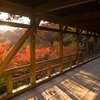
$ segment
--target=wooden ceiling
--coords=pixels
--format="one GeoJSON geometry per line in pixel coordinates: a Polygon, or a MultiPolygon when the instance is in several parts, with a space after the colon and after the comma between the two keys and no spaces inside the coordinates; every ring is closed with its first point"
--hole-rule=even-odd
{"type": "Polygon", "coordinates": [[[57,21],[65,25],[69,25],[74,27],[78,27],[78,28],[87,30],[92,31],[96,33],[100,34],[100,28],[99,30],[100,24],[100,1],[98,0],[0,0],[0,11],[10,12],[10,13],[23,15],[26,16],[33,16],[38,14],[42,14],[43,15],[45,20],[50,19],[52,21],[57,22],[57,21]]]}
{"type": "Polygon", "coordinates": [[[43,4],[48,2],[49,1],[51,0],[5,0],[10,2],[14,3],[13,2],[17,4],[31,8],[33,8],[37,6],[39,6],[43,4]]]}

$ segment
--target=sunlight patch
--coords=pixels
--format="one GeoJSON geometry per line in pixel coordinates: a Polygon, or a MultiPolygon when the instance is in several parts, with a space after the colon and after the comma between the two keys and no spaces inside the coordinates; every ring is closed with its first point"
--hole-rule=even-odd
{"type": "Polygon", "coordinates": [[[30,22],[30,21],[29,17],[18,15],[8,13],[4,12],[0,12],[0,20],[2,21],[11,22],[23,24],[28,24],[29,26],[30,22]]]}

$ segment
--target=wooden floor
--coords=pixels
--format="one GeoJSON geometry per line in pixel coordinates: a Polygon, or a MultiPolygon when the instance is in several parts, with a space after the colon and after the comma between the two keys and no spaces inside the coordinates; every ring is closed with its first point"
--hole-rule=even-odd
{"type": "Polygon", "coordinates": [[[97,59],[92,61],[75,69],[60,76],[52,80],[37,87],[24,93],[17,96],[11,99],[12,100],[100,100],[100,58],[97,59]]]}

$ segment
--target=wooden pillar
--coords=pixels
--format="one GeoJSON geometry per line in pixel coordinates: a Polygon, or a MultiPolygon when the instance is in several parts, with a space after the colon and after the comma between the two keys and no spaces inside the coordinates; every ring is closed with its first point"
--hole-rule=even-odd
{"type": "Polygon", "coordinates": [[[96,46],[96,39],[98,38],[94,37],[94,49],[95,51],[97,47],[96,46]]]}
{"type": "Polygon", "coordinates": [[[100,37],[98,37],[98,49],[100,49],[100,37]]]}
{"type": "Polygon", "coordinates": [[[86,49],[87,59],[89,59],[89,38],[90,37],[86,36],[86,49]]]}
{"type": "Polygon", "coordinates": [[[31,80],[30,78],[31,84],[34,84],[36,81],[36,72],[35,59],[35,35],[32,33],[30,36],[30,55],[31,69],[31,80]]]}
{"type": "MultiPolygon", "coordinates": [[[[59,35],[59,50],[60,62],[60,73],[64,72],[63,71],[63,32],[60,32],[59,35]]],[[[60,30],[63,30],[63,26],[60,24],[59,26],[60,30]]]]}
{"type": "Polygon", "coordinates": [[[80,30],[76,29],[77,34],[76,35],[76,52],[77,58],[76,65],[79,65],[79,58],[80,60],[79,55],[79,31],[80,30]]]}
{"type": "Polygon", "coordinates": [[[98,37],[98,55],[100,52],[100,37],[98,37]]]}
{"type": "Polygon", "coordinates": [[[100,52],[100,36],[99,38],[99,54],[100,52]]]}
{"type": "Polygon", "coordinates": [[[99,37],[97,37],[97,56],[99,52],[99,37]]]}
{"type": "Polygon", "coordinates": [[[8,72],[7,75],[7,90],[8,94],[11,94],[13,89],[12,76],[10,72],[8,72]]]}
{"type": "Polygon", "coordinates": [[[94,54],[96,57],[96,49],[97,51],[96,40],[98,38],[94,37],[94,54]]]}
{"type": "Polygon", "coordinates": [[[46,63],[48,64],[48,77],[51,78],[51,63],[50,62],[46,63]]]}
{"type": "Polygon", "coordinates": [[[36,65],[35,52],[35,38],[37,29],[36,26],[36,21],[35,20],[31,20],[31,24],[32,24],[35,30],[35,31],[30,34],[30,58],[31,68],[30,66],[31,72],[30,79],[31,85],[34,85],[36,82],[36,67],[35,63],[36,65]]]}

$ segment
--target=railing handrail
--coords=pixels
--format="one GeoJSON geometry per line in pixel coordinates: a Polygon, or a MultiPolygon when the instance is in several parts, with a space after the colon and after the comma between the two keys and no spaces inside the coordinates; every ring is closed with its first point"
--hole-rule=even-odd
{"type": "Polygon", "coordinates": [[[25,68],[31,66],[31,64],[25,64],[27,65],[23,65],[18,67],[6,69],[6,72],[12,71],[25,68]]]}
{"type": "Polygon", "coordinates": [[[74,53],[72,54],[68,54],[70,55],[63,56],[63,58],[70,57],[78,54],[74,53]]]}
{"type": "MultiPolygon", "coordinates": [[[[31,66],[31,64],[28,64],[24,65],[13,68],[6,69],[5,73],[6,72],[8,72],[21,69],[31,66]]],[[[60,57],[56,57],[58,58],[54,58],[42,61],[36,62],[36,65],[43,63],[47,63],[52,61],[55,60],[60,59],[60,57]]],[[[64,58],[69,57],[77,55],[78,54],[75,53],[71,54],[68,55],[62,57],[64,58]]],[[[91,52],[98,51],[96,50],[92,50],[91,52]]]]}
{"type": "Polygon", "coordinates": [[[56,57],[58,58],[54,58],[42,61],[36,62],[36,66],[38,64],[49,62],[50,62],[54,60],[60,59],[60,57],[56,57]]]}
{"type": "MultiPolygon", "coordinates": [[[[28,64],[24,65],[13,68],[6,69],[6,72],[11,71],[12,71],[25,68],[31,66],[31,64],[28,64]]],[[[54,60],[60,59],[60,57],[56,57],[58,58],[54,58],[42,61],[36,62],[36,66],[38,64],[50,62],[54,60]]],[[[71,55],[63,56],[63,58],[73,56],[77,54],[69,54],[71,55]]]]}
{"type": "MultiPolygon", "coordinates": [[[[68,55],[62,57],[63,58],[66,60],[64,62],[61,58],[61,57],[57,57],[52,59],[42,61],[34,63],[37,65],[35,66],[42,64],[42,63],[45,64],[46,62],[46,67],[42,69],[38,70],[36,70],[36,73],[37,75],[40,74],[39,79],[42,79],[42,77],[45,77],[40,75],[46,75],[42,73],[46,72],[47,73],[46,76],[50,79],[52,77],[53,77],[52,71],[55,70],[54,74],[55,72],[59,72],[59,74],[61,73],[60,66],[62,61],[63,65],[63,72],[65,68],[72,68],[73,64],[75,65],[81,64],[81,61],[83,64],[85,60],[87,61],[97,56],[98,53],[100,57],[100,52],[92,52],[95,51],[99,51],[97,50],[91,50],[93,51],[89,53],[93,53],[93,55],[91,56],[88,55],[87,57],[87,53],[89,52],[84,51],[86,52],[82,53],[82,57],[78,57],[80,56],[79,54],[81,53],[75,53],[68,55]],[[64,68],[64,64],[66,65],[67,62],[69,64],[65,67],[64,68]],[[55,61],[55,60],[57,60],[56,64],[55,61]],[[74,55],[75,57],[73,60],[74,55]],[[76,60],[79,60],[79,63],[78,61],[76,60]],[[75,62],[74,60],[75,58],[75,62]],[[76,63],[78,62],[78,64],[76,63]]],[[[28,65],[23,65],[18,67],[7,69],[6,70],[4,74],[2,75],[7,75],[7,78],[9,79],[7,79],[3,82],[0,83],[0,87],[5,86],[7,87],[7,92],[11,94],[14,94],[12,93],[13,87],[13,83],[26,79],[31,79],[32,75],[31,77],[31,70],[30,72],[31,68],[31,64],[26,64],[28,65]],[[17,75],[16,72],[19,71],[20,71],[20,69],[24,69],[25,67],[25,70],[21,70],[21,71],[25,71],[21,73],[18,73],[18,76],[16,76],[17,75]],[[29,70],[26,68],[30,68],[29,70]],[[15,70],[15,74],[14,73],[15,70]],[[14,74],[15,76],[13,76],[14,74]]],[[[30,87],[33,85],[30,83],[32,85],[28,86],[30,87]]],[[[42,82],[44,80],[40,81],[42,82]]],[[[37,79],[38,81],[38,78],[37,79]]]]}
{"type": "MultiPolygon", "coordinates": [[[[12,71],[21,69],[31,66],[31,64],[27,64],[25,65],[24,65],[13,68],[6,69],[5,73],[6,72],[11,72],[12,71]]],[[[58,58],[55,58],[47,60],[36,62],[36,66],[38,64],[50,62],[54,60],[60,59],[60,57],[56,57],[58,58]]]]}

